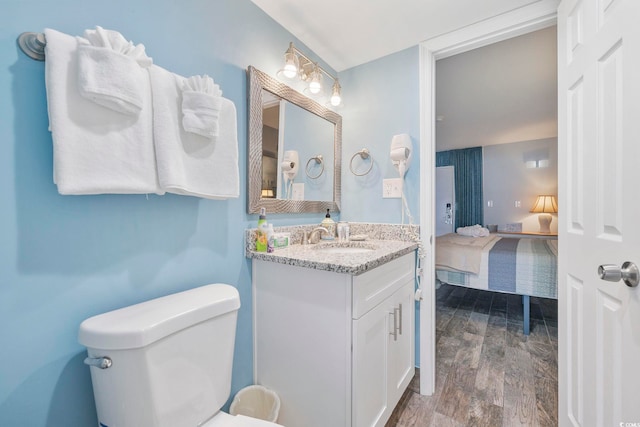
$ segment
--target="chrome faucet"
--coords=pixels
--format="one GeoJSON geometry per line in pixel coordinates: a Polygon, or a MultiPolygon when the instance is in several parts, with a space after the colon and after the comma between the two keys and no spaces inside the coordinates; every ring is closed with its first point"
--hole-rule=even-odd
{"type": "Polygon", "coordinates": [[[312,244],[316,244],[319,240],[322,233],[323,232],[327,234],[325,235],[330,235],[330,233],[328,229],[324,227],[316,227],[309,233],[308,238],[308,243],[312,244]],[[319,236],[315,239],[314,236],[319,236]]]}

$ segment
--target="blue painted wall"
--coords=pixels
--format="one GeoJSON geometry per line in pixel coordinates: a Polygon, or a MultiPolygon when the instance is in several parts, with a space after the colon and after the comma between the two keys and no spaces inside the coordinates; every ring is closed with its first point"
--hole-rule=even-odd
{"type": "MultiPolygon", "coordinates": [[[[243,257],[243,229],[255,226],[256,215],[246,215],[246,67],[251,64],[273,76],[281,65],[282,54],[291,40],[305,47],[248,0],[154,0],[115,0],[107,2],[24,0],[3,0],[0,12],[0,183],[2,198],[0,210],[0,424],[4,427],[84,427],[97,424],[89,371],[82,363],[86,350],[76,342],[79,322],[92,315],[207,283],[224,282],[238,286],[242,301],[236,342],[232,394],[252,382],[251,281],[250,263],[243,257]],[[42,31],[46,26],[72,35],[97,25],[122,32],[126,38],[143,44],[156,64],[185,76],[205,73],[211,75],[237,107],[242,196],[237,200],[215,201],[172,195],[59,196],[52,180],[52,143],[47,120],[43,63],[33,61],[20,52],[15,41],[22,31],[42,31]]],[[[407,176],[406,192],[416,224],[418,220],[418,50],[413,48],[341,73],[345,105],[339,112],[344,118],[343,220],[400,223],[400,200],[382,198],[382,178],[395,177],[388,155],[392,135],[409,132],[416,148],[414,163],[407,176]],[[353,153],[363,147],[370,148],[376,162],[373,172],[364,179],[355,179],[346,164],[353,153]]],[[[269,216],[275,226],[319,222],[322,214],[269,216]]]]}
{"type": "MultiPolygon", "coordinates": [[[[400,175],[390,161],[390,148],[392,137],[397,134],[405,133],[410,135],[414,149],[412,164],[405,178],[405,193],[415,224],[419,224],[419,82],[419,50],[416,46],[340,73],[344,105],[338,112],[343,116],[343,172],[342,179],[343,209],[342,220],[359,222],[400,223],[402,218],[401,199],[382,199],[383,179],[396,178],[400,175]],[[350,158],[363,148],[368,148],[374,160],[373,169],[366,175],[359,178],[349,171],[350,158]]],[[[360,173],[370,166],[357,155],[353,162],[356,172],[360,173]]]]}

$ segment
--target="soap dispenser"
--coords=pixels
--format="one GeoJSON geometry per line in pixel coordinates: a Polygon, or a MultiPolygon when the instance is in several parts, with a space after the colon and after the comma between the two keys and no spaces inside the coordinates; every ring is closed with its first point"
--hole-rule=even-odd
{"type": "Polygon", "coordinates": [[[333,239],[336,234],[336,225],[335,221],[331,218],[330,211],[328,208],[325,217],[321,223],[321,226],[327,229],[329,232],[328,236],[325,236],[329,239],[333,239]]]}

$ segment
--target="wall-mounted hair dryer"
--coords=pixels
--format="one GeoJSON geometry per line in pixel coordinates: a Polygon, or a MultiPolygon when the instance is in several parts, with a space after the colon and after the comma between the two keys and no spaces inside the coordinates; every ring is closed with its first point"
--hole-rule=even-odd
{"type": "Polygon", "coordinates": [[[390,155],[393,164],[399,172],[400,178],[404,178],[404,177],[410,166],[412,156],[413,148],[410,136],[407,134],[399,134],[393,136],[391,144],[390,155]]]}
{"type": "Polygon", "coordinates": [[[404,224],[405,209],[411,221],[411,216],[407,202],[404,193],[404,178],[406,173],[410,166],[412,156],[413,148],[410,136],[407,134],[399,134],[393,136],[390,149],[390,156],[392,163],[398,171],[400,179],[400,188],[403,207],[402,212],[402,223],[404,224]]]}
{"type": "Polygon", "coordinates": [[[281,165],[284,181],[285,195],[286,199],[290,197],[290,193],[291,185],[293,181],[297,175],[299,168],[299,156],[297,150],[288,150],[284,152],[283,159],[281,165]]]}

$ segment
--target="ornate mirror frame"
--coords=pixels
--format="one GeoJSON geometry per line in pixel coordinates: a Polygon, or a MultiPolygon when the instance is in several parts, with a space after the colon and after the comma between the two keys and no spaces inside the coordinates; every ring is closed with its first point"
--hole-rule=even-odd
{"type": "Polygon", "coordinates": [[[328,208],[332,211],[340,211],[341,184],[341,154],[342,132],[342,116],[316,102],[254,67],[249,65],[248,70],[249,95],[248,104],[249,113],[248,180],[248,213],[259,213],[261,207],[265,207],[268,213],[317,213],[325,212],[328,208]],[[308,111],[334,124],[334,156],[333,201],[319,201],[297,200],[265,198],[261,198],[262,180],[262,149],[263,107],[262,91],[263,89],[308,111]]]}

